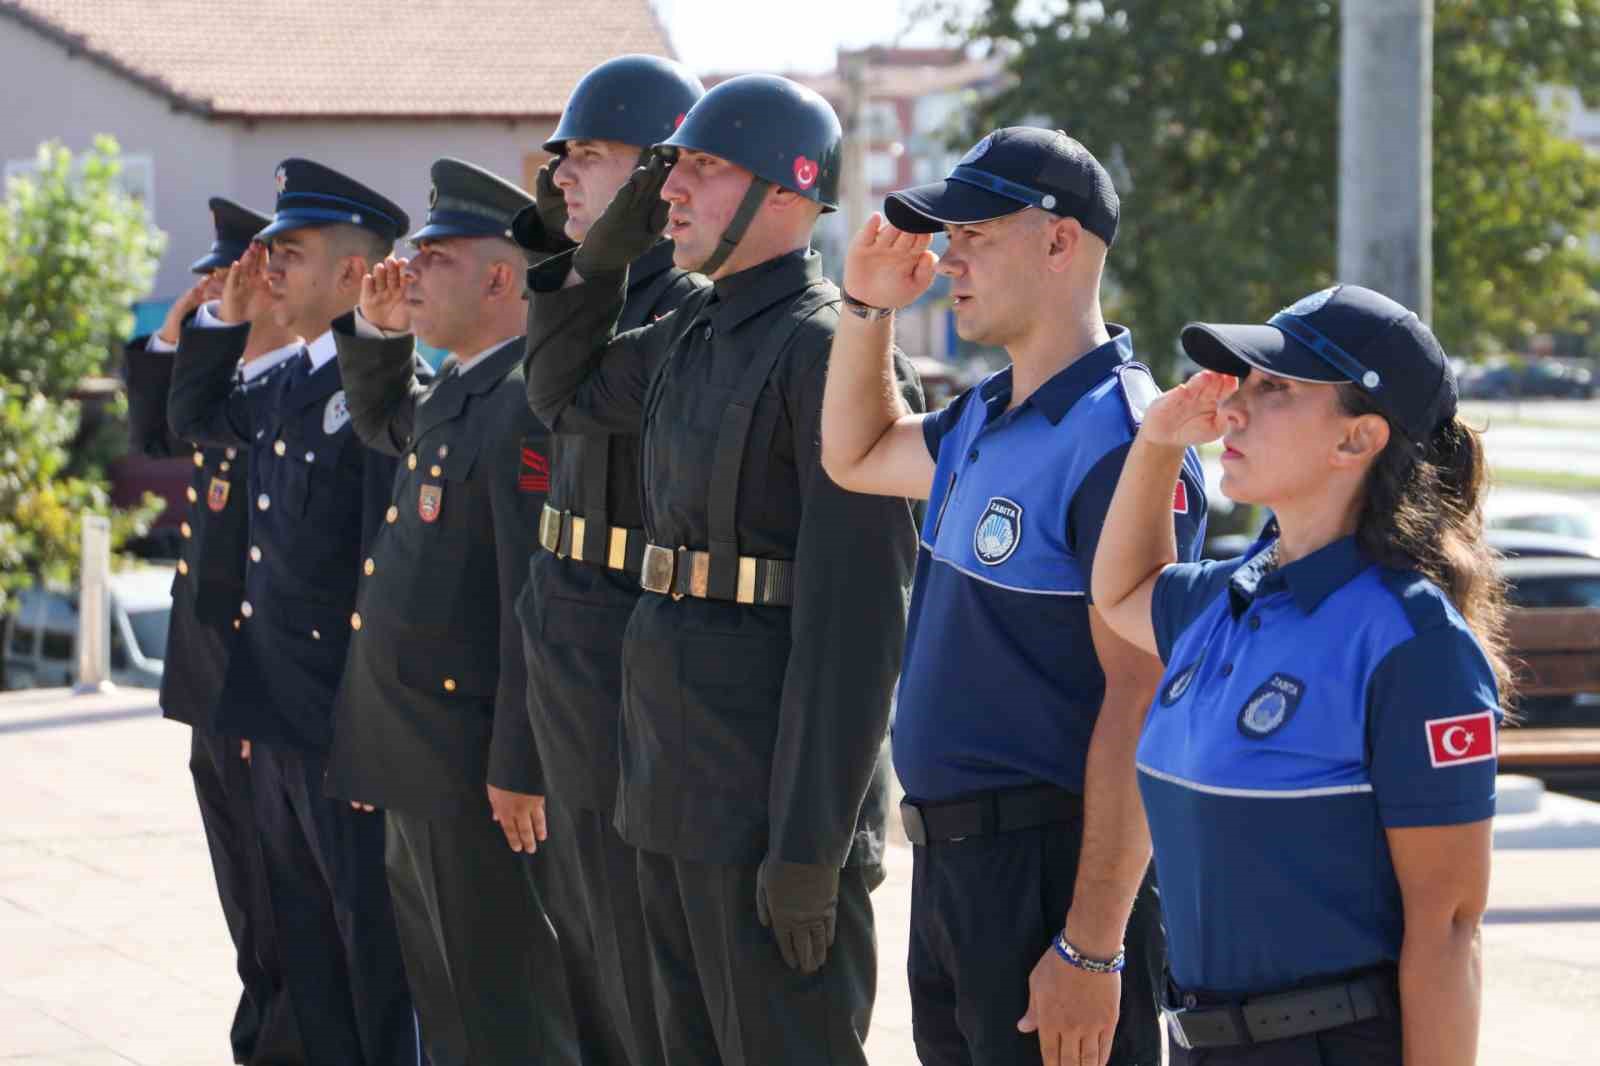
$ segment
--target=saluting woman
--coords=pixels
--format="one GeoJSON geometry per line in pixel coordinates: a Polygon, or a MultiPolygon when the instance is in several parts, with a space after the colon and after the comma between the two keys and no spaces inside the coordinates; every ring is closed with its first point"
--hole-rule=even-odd
{"type": "Polygon", "coordinates": [[[1489,878],[1497,732],[1507,680],[1502,633],[1503,595],[1480,527],[1485,466],[1479,437],[1456,417],[1456,384],[1439,342],[1411,311],[1377,292],[1345,284],[1308,296],[1261,325],[1190,325],[1182,334],[1184,349],[1206,371],[1156,400],[1147,412],[1113,498],[1091,581],[1096,607],[1122,638],[1158,653],[1167,667],[1137,748],[1137,772],[1153,843],[1169,940],[1168,1018],[1175,1064],[1468,1066],[1475,1061],[1481,992],[1480,924],[1489,878]],[[1247,556],[1229,562],[1177,563],[1169,511],[1184,448],[1222,438],[1223,493],[1275,515],[1247,556]]]}

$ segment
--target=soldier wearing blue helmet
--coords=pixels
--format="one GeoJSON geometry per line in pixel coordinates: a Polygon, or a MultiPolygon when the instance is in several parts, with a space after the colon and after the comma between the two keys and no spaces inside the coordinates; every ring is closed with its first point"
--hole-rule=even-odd
{"type": "MultiPolygon", "coordinates": [[[[634,873],[635,851],[612,827],[618,770],[617,748],[623,628],[640,591],[638,579],[645,543],[641,513],[637,432],[557,431],[549,472],[549,491],[519,608],[529,673],[527,701],[549,784],[550,913],[560,936],[580,1033],[589,1062],[649,1066],[661,1060],[650,974],[638,961],[645,951],[643,920],[634,873]]],[[[704,91],[698,80],[677,62],[655,56],[627,55],[602,63],[579,80],[545,149],[557,156],[540,171],[536,184],[539,208],[523,210],[515,225],[516,238],[535,254],[559,251],[580,241],[653,144],[671,135],[704,91]]],[[[644,250],[631,265],[618,330],[634,329],[669,314],[706,281],[673,265],[673,245],[663,238],[644,250]]]]}
{"type": "MultiPolygon", "coordinates": [[[[529,402],[555,432],[640,434],[644,592],[631,612],[622,646],[620,776],[614,824],[635,849],[662,1054],[666,1063],[790,1064],[861,1063],[877,968],[869,891],[880,881],[888,778],[880,757],[915,541],[908,503],[843,492],[821,472],[816,443],[827,348],[838,319],[838,297],[809,244],[816,219],[835,202],[840,144],[838,119],[819,95],[783,78],[748,74],[711,88],[591,225],[578,248],[530,271],[529,402]],[[666,230],[678,267],[702,272],[713,282],[664,318],[628,332],[617,331],[631,265],[666,230]]],[[[920,387],[902,359],[893,382],[920,408],[920,387]]]]}

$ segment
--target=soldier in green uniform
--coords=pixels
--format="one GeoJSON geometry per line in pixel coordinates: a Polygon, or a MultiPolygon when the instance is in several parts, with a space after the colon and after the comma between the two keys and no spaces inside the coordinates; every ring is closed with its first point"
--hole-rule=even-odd
{"type": "Polygon", "coordinates": [[[511,218],[532,200],[517,187],[469,163],[445,158],[433,164],[430,209],[410,260],[388,259],[364,278],[359,308],[333,324],[351,421],[366,446],[400,459],[390,505],[362,568],[357,619],[337,704],[327,786],[333,795],[387,811],[386,869],[407,973],[431,1063],[579,1063],[579,1056],[557,939],[541,900],[544,785],[525,706],[526,674],[514,605],[549,484],[547,434],[526,407],[521,367],[525,257],[510,239],[511,218]],[[413,336],[451,353],[439,377],[424,386],[415,374],[413,336]]]}
{"type": "MultiPolygon", "coordinates": [[[[909,503],[843,492],[819,468],[818,439],[823,383],[840,300],[809,243],[816,220],[836,203],[841,145],[839,121],[819,95],[783,78],[747,74],[708,90],[650,163],[633,174],[576,249],[530,271],[529,404],[555,432],[640,432],[645,588],[624,635],[617,830],[635,848],[664,1055],[668,1063],[795,1064],[860,1063],[875,991],[876,961],[870,890],[881,880],[887,783],[882,747],[917,542],[909,503]],[[618,334],[630,266],[664,231],[675,242],[674,262],[714,282],[659,321],[618,334]]],[[[920,410],[920,389],[902,356],[893,383],[920,410]]]]}
{"type": "MultiPolygon", "coordinates": [[[[549,496],[519,613],[524,629],[529,679],[528,704],[549,787],[551,888],[547,903],[561,939],[585,1060],[593,1066],[652,1066],[661,1060],[649,969],[639,963],[647,950],[632,849],[612,827],[618,776],[617,734],[620,710],[623,631],[640,592],[639,573],[645,542],[640,514],[639,441],[635,429],[624,433],[556,429],[549,496]]],[[[557,252],[582,239],[651,145],[668,137],[703,92],[700,82],[677,63],[656,56],[622,56],[603,63],[579,81],[545,150],[557,153],[536,184],[541,207],[524,210],[514,228],[518,240],[534,251],[557,252]]],[[[665,316],[707,282],[673,265],[672,243],[661,239],[631,264],[618,329],[629,330],[665,316]]]]}

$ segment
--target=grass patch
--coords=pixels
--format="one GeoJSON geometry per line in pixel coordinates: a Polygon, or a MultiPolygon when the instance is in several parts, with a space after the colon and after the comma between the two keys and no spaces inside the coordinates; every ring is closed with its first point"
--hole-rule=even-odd
{"type": "Polygon", "coordinates": [[[1497,485],[1545,489],[1556,491],[1600,493],[1600,475],[1563,471],[1519,468],[1513,467],[1491,467],[1491,480],[1497,485]]]}

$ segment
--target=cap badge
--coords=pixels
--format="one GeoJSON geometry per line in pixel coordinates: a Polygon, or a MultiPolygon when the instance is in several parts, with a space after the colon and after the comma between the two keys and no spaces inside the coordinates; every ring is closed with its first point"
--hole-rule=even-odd
{"type": "Polygon", "coordinates": [[[1299,317],[1304,317],[1314,313],[1319,310],[1329,302],[1340,287],[1336,285],[1303,297],[1285,309],[1282,313],[1299,317]]]}
{"type": "Polygon", "coordinates": [[[971,164],[983,157],[989,150],[993,142],[993,134],[986,135],[964,155],[958,162],[957,166],[963,166],[971,164]]]}
{"type": "Polygon", "coordinates": [[[436,205],[438,198],[438,191],[437,186],[431,186],[430,189],[428,203],[429,209],[432,210],[436,205]]]}
{"type": "Polygon", "coordinates": [[[288,179],[287,173],[285,167],[280,165],[275,172],[275,184],[276,192],[281,196],[286,190],[288,179]]]}
{"type": "Polygon", "coordinates": [[[818,164],[804,156],[798,156],[794,161],[793,168],[795,180],[801,190],[810,189],[816,182],[819,172],[818,164]]]}

